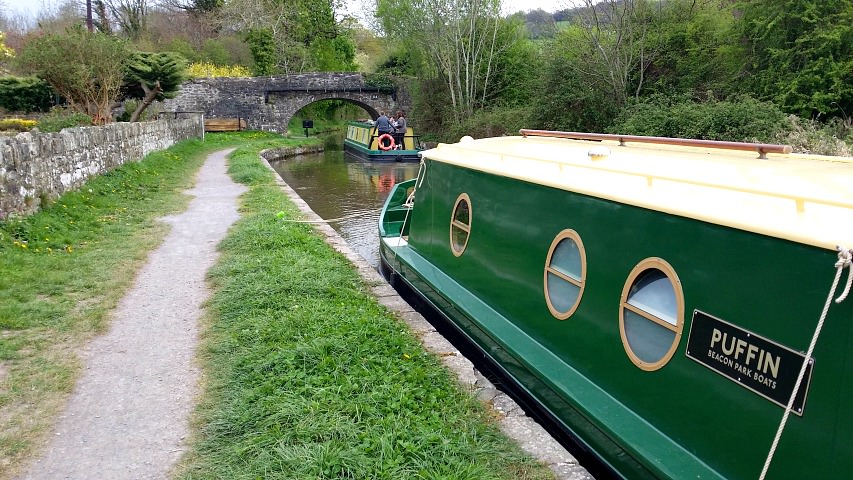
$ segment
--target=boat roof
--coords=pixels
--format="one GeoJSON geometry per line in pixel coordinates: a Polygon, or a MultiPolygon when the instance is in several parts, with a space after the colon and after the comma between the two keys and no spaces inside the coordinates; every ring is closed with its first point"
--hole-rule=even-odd
{"type": "Polygon", "coordinates": [[[443,144],[422,153],[424,158],[573,192],[834,250],[838,246],[853,247],[853,158],[771,152],[790,152],[790,146],[681,140],[662,138],[522,130],[522,135],[479,139],[464,138],[457,144],[443,144]]]}

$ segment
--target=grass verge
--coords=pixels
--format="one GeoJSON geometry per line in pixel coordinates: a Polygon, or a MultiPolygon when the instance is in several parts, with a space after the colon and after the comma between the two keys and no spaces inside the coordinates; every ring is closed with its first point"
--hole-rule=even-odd
{"type": "Polygon", "coordinates": [[[214,289],[203,346],[203,360],[206,382],[204,398],[196,416],[192,451],[179,470],[179,478],[278,479],[553,479],[550,470],[521,453],[517,446],[500,434],[485,408],[461,390],[435,357],[425,352],[404,326],[370,295],[348,261],[328,246],[308,225],[283,221],[300,215],[273,181],[273,175],[259,162],[256,148],[241,148],[232,155],[230,173],[251,188],[242,198],[242,217],[220,246],[223,254],[211,273],[214,289]]]}
{"type": "Polygon", "coordinates": [[[155,218],[186,208],[189,198],[181,192],[192,185],[195,173],[211,151],[252,142],[267,144],[280,137],[257,133],[209,134],[205,141],[195,140],[183,142],[167,150],[148,155],[143,161],[128,164],[91,180],[78,190],[64,195],[38,213],[31,216],[0,222],[0,382],[0,478],[11,478],[45,441],[48,430],[71,391],[82,368],[76,352],[85,343],[108,326],[110,313],[132,282],[135,272],[143,264],[148,252],[160,244],[169,228],[155,218]]]}

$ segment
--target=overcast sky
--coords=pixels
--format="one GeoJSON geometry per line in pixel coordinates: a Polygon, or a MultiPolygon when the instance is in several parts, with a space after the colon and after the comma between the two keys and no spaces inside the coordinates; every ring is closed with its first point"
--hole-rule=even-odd
{"type": "MultiPolygon", "coordinates": [[[[40,11],[46,7],[51,10],[58,5],[64,3],[62,0],[0,0],[0,4],[4,6],[4,11],[8,17],[17,14],[24,14],[29,17],[33,17],[40,11]]],[[[533,10],[540,8],[549,12],[554,12],[564,8],[573,2],[571,0],[504,0],[504,8],[506,13],[513,13],[520,10],[524,11],[533,10]]],[[[347,0],[348,4],[362,3],[360,1],[347,0]]]]}

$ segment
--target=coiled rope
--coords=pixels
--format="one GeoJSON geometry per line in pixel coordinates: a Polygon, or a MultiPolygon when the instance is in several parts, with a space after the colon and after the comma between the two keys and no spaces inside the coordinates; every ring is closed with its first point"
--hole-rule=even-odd
{"type": "Polygon", "coordinates": [[[842,303],[847,297],[853,284],[853,250],[838,246],[838,260],[835,264],[836,274],[824,307],[802,365],[792,393],[787,405],[760,475],[759,480],[764,480],[769,468],[791,411],[796,397],[806,372],[807,366],[812,355],[830,307],[844,269],[848,268],[848,275],[846,285],[843,292],[835,299],[835,303],[842,303]]]}

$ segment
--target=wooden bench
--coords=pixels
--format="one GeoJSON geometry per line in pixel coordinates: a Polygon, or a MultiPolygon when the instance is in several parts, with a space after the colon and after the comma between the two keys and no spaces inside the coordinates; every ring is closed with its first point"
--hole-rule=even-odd
{"type": "Polygon", "coordinates": [[[245,118],[205,118],[204,123],[204,128],[205,132],[215,132],[238,131],[247,129],[247,122],[245,118]]]}

